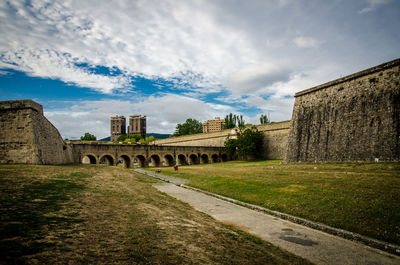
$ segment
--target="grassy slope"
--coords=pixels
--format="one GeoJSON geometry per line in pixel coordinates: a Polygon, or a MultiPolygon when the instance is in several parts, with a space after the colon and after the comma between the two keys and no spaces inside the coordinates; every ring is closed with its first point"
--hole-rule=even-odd
{"type": "Polygon", "coordinates": [[[164,168],[162,173],[190,180],[190,185],[202,189],[268,208],[330,225],[400,245],[400,163],[388,163],[370,164],[348,163],[306,164],[282,164],[278,161],[269,161],[249,162],[235,161],[226,163],[188,166],[180,167],[178,172],[174,172],[172,168],[164,168]]]}
{"type": "Polygon", "coordinates": [[[23,263],[34,264],[163,264],[308,264],[307,262],[256,238],[229,226],[217,222],[210,217],[197,211],[185,204],[159,192],[151,186],[154,181],[129,170],[118,167],[92,166],[43,166],[21,165],[1,165],[0,170],[0,248],[1,254],[0,263],[17,264],[23,263]]]}

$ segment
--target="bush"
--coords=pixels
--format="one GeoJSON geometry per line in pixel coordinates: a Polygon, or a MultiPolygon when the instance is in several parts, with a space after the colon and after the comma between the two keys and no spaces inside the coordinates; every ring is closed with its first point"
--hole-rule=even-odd
{"type": "Polygon", "coordinates": [[[176,129],[176,130],[173,135],[176,136],[188,135],[193,134],[202,133],[202,123],[194,119],[189,118],[182,124],[177,124],[176,129]]]}
{"type": "Polygon", "coordinates": [[[224,143],[224,145],[225,147],[230,160],[236,159],[235,158],[237,146],[237,140],[235,139],[227,139],[224,143]]]}
{"type": "Polygon", "coordinates": [[[263,133],[259,131],[255,126],[251,126],[243,129],[239,133],[237,139],[227,139],[224,144],[227,152],[231,159],[235,159],[237,155],[241,159],[247,160],[251,160],[261,158],[263,153],[263,133]]]}
{"type": "Polygon", "coordinates": [[[80,139],[83,141],[96,141],[96,136],[93,135],[87,132],[88,133],[85,133],[83,137],[82,135],[80,139]]]}
{"type": "Polygon", "coordinates": [[[244,159],[249,160],[250,160],[262,157],[263,147],[263,133],[259,131],[258,130],[255,126],[250,127],[246,128],[240,134],[238,137],[237,142],[237,151],[239,156],[244,159]]]}

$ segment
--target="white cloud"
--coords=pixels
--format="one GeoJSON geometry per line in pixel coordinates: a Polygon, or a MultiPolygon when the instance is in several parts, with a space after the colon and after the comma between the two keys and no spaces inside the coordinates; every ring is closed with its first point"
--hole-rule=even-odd
{"type": "Polygon", "coordinates": [[[35,50],[26,49],[10,53],[10,51],[3,53],[2,61],[0,61],[0,67],[6,67],[26,72],[27,73],[32,76],[56,79],[82,87],[89,87],[106,94],[111,93],[113,89],[131,87],[130,83],[130,78],[125,76],[108,76],[92,73],[82,68],[75,65],[76,60],[67,55],[58,53],[57,51],[51,50],[35,50]]]}
{"type": "Polygon", "coordinates": [[[317,48],[324,42],[319,40],[318,40],[314,38],[302,36],[299,36],[294,39],[294,42],[297,46],[305,48],[317,48]]]}
{"type": "Polygon", "coordinates": [[[290,79],[290,75],[292,70],[288,67],[275,64],[275,65],[263,63],[253,64],[243,66],[242,68],[228,76],[222,81],[226,86],[230,88],[232,93],[235,95],[246,95],[254,93],[272,85],[281,82],[286,82],[290,79]]]}
{"type": "Polygon", "coordinates": [[[366,13],[376,10],[377,7],[381,5],[387,4],[392,0],[367,0],[367,4],[369,4],[358,12],[361,13],[359,14],[366,13]]]}
{"type": "Polygon", "coordinates": [[[10,67],[31,73],[36,76],[56,78],[82,86],[87,86],[107,93],[126,84],[125,79],[121,80],[104,76],[90,74],[72,65],[70,60],[109,67],[117,67],[129,75],[142,74],[146,77],[179,78],[188,79],[193,85],[210,84],[215,77],[235,69],[242,60],[247,60],[248,54],[241,55],[251,44],[243,37],[241,32],[214,23],[207,9],[207,4],[182,1],[71,1],[62,2],[44,1],[34,1],[29,5],[16,1],[0,7],[7,16],[0,19],[0,23],[4,26],[0,32],[3,37],[0,41],[0,54],[7,54],[0,67],[10,67]],[[199,74],[206,78],[193,78],[188,72],[199,74]],[[45,50],[54,51],[50,59],[45,50]],[[69,56],[73,58],[63,58],[69,56]]]}

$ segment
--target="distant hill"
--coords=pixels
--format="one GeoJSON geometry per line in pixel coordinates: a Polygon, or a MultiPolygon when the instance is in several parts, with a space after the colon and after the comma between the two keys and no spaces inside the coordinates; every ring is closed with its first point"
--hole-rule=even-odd
{"type": "MultiPolygon", "coordinates": [[[[152,136],[156,139],[163,139],[168,138],[172,135],[170,134],[165,134],[153,133],[149,133],[145,135],[148,136],[146,137],[152,136]]],[[[97,141],[110,141],[110,137],[108,137],[104,138],[97,141]]]]}
{"type": "Polygon", "coordinates": [[[163,139],[171,137],[171,134],[165,134],[153,133],[149,133],[145,135],[148,137],[152,136],[156,139],[163,139]]]}

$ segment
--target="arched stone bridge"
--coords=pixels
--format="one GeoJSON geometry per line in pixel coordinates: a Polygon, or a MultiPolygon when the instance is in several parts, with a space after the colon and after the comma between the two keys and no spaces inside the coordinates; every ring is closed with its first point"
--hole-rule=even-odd
{"type": "Polygon", "coordinates": [[[180,165],[206,163],[213,163],[222,162],[227,160],[227,155],[224,147],[206,147],[184,146],[168,146],[146,145],[122,145],[114,144],[92,143],[72,143],[73,149],[74,163],[97,164],[102,164],[115,165],[122,164],[126,167],[131,167],[132,165],[136,165],[140,167],[153,166],[154,167],[180,165]]]}

